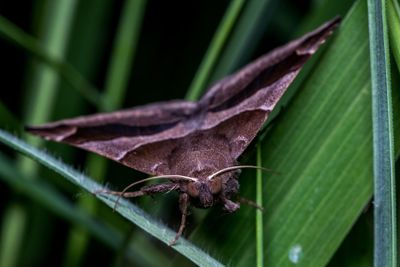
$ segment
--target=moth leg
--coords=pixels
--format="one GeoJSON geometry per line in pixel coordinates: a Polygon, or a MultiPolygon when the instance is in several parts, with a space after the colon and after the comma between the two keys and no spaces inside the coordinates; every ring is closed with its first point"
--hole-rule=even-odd
{"type": "Polygon", "coordinates": [[[177,241],[182,234],[186,225],[187,209],[188,211],[189,201],[189,197],[187,193],[184,193],[180,194],[179,202],[180,210],[182,214],[181,217],[181,221],[179,229],[175,236],[174,240],[172,240],[169,244],[169,246],[175,245],[177,241]]]}
{"type": "Polygon", "coordinates": [[[174,183],[165,183],[161,184],[158,184],[146,186],[142,187],[140,190],[132,192],[115,191],[109,190],[99,190],[95,192],[93,193],[97,194],[101,193],[120,196],[126,198],[130,198],[137,197],[145,195],[151,195],[153,194],[167,192],[175,190],[178,188],[178,185],[174,183]]]}
{"type": "Polygon", "coordinates": [[[130,194],[129,198],[130,197],[135,197],[144,195],[144,194],[141,190],[133,192],[127,192],[123,193],[122,191],[115,191],[106,189],[102,189],[100,190],[96,190],[96,191],[92,193],[96,195],[99,194],[111,195],[122,196],[126,197],[126,194],[130,194]]]}
{"type": "MultiPolygon", "coordinates": [[[[177,184],[173,183],[165,183],[161,184],[158,184],[146,186],[142,187],[140,190],[132,192],[125,192],[125,190],[121,191],[104,190],[100,190],[101,192],[106,194],[117,195],[118,197],[115,202],[115,204],[113,210],[115,211],[118,205],[119,201],[121,197],[127,198],[140,197],[138,196],[148,195],[152,195],[156,193],[168,192],[174,190],[178,189],[179,187],[177,184]]],[[[98,191],[93,194],[101,193],[98,191]]]]}
{"type": "Polygon", "coordinates": [[[162,184],[158,184],[146,186],[142,187],[140,190],[132,192],[126,192],[121,196],[127,198],[128,198],[146,195],[152,195],[157,193],[161,193],[168,192],[178,189],[179,187],[177,184],[173,183],[164,183],[162,184]]]}
{"type": "Polygon", "coordinates": [[[232,201],[224,196],[221,196],[220,199],[223,205],[224,210],[229,211],[227,212],[231,213],[235,211],[240,208],[240,204],[232,201]]]}
{"type": "Polygon", "coordinates": [[[245,204],[260,210],[260,211],[264,211],[264,208],[263,207],[259,205],[255,202],[246,198],[240,197],[238,199],[239,204],[240,203],[245,204]]]}

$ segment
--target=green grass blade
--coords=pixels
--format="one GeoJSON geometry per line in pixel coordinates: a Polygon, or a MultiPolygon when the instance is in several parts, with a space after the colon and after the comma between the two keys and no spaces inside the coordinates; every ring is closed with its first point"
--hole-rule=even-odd
{"type": "MultiPolygon", "coordinates": [[[[142,0],[140,1],[128,0],[122,8],[122,14],[118,28],[113,50],[111,54],[111,60],[105,83],[105,91],[103,97],[105,105],[100,107],[99,111],[110,111],[118,109],[121,105],[124,99],[125,92],[127,88],[131,66],[134,60],[135,51],[137,44],[146,2],[142,0]]],[[[73,228],[71,232],[70,238],[68,242],[67,259],[64,266],[78,266],[78,263],[82,261],[86,248],[89,243],[89,237],[83,229],[73,228]]],[[[88,172],[92,174],[99,182],[103,181],[107,168],[107,159],[99,157],[95,155],[89,155],[87,162],[88,172]]],[[[79,201],[80,206],[92,214],[96,213],[97,207],[95,200],[92,198],[86,198],[79,201]]]]}
{"type": "Polygon", "coordinates": [[[186,95],[186,99],[194,101],[198,99],[202,93],[205,88],[208,84],[211,73],[213,70],[223,47],[226,42],[228,37],[231,32],[233,26],[239,15],[245,1],[241,0],[233,0],[230,4],[214,36],[194,78],[188,90],[186,95]]]}
{"type": "Polygon", "coordinates": [[[389,35],[390,39],[391,49],[392,52],[399,71],[400,73],[400,5],[398,1],[396,0],[387,0],[387,13],[389,29],[389,35]]]}
{"type": "Polygon", "coordinates": [[[395,161],[394,154],[392,107],[390,73],[390,61],[387,32],[387,25],[385,8],[385,1],[377,0],[368,0],[369,33],[372,91],[373,136],[374,160],[374,225],[374,266],[397,266],[396,225],[395,181],[395,176],[394,167],[395,161]]]}
{"type": "Polygon", "coordinates": [[[233,72],[237,67],[244,64],[248,60],[256,45],[262,36],[262,33],[266,27],[270,18],[273,9],[272,6],[277,1],[269,0],[260,0],[256,1],[246,1],[246,4],[231,36],[224,49],[224,53],[220,56],[220,59],[209,81],[212,83],[228,74],[233,72]]]}
{"type": "Polygon", "coordinates": [[[38,40],[23,31],[4,17],[0,16],[0,36],[28,52],[45,64],[49,66],[54,70],[85,98],[89,102],[94,105],[97,106],[102,104],[102,99],[97,89],[90,84],[86,79],[69,64],[49,54],[48,52],[41,44],[38,40]]]}
{"type": "MultiPolygon", "coordinates": [[[[104,188],[102,186],[86,176],[78,172],[51,156],[33,147],[4,131],[0,130],[0,141],[6,145],[18,151],[59,174],[66,179],[80,188],[91,193],[104,188]]],[[[143,211],[128,201],[121,199],[115,211],[167,245],[174,237],[176,233],[165,226],[155,221],[151,218],[143,211]]],[[[182,237],[177,244],[172,248],[196,264],[203,266],[223,266],[219,262],[204,252],[187,241],[182,237]]],[[[108,195],[96,195],[96,197],[113,209],[117,197],[108,195]]]]}
{"type": "MultiPolygon", "coordinates": [[[[256,242],[257,266],[260,267],[264,266],[264,247],[263,218],[263,211],[257,209],[256,214],[256,242]]],[[[263,203],[263,174],[261,170],[257,170],[256,179],[256,202],[258,206],[262,207],[263,203]]],[[[262,151],[260,146],[258,144],[257,149],[257,166],[262,166],[262,151]]]]}
{"type": "Polygon", "coordinates": [[[3,219],[1,233],[1,237],[0,250],[2,255],[3,255],[0,259],[0,266],[16,266],[19,257],[19,253],[21,245],[21,241],[20,238],[15,238],[21,236],[20,230],[25,228],[26,217],[27,215],[26,211],[23,207],[18,204],[14,203],[8,207],[8,209],[3,219]]]}
{"type": "MultiPolygon", "coordinates": [[[[102,57],[101,55],[109,53],[109,48],[105,46],[105,40],[108,40],[107,31],[100,31],[97,29],[104,29],[109,25],[111,18],[110,14],[113,9],[113,3],[106,1],[80,1],[76,9],[72,30],[71,30],[66,61],[70,63],[80,74],[90,80],[96,81],[98,69],[101,68],[102,57]],[[90,12],[90,16],[86,15],[90,12]]],[[[62,266],[72,266],[77,267],[82,265],[82,257],[87,255],[86,247],[90,240],[88,236],[95,239],[95,236],[83,226],[79,224],[72,224],[69,229],[68,237],[64,244],[65,250],[62,259],[62,266]]],[[[70,84],[66,83],[62,83],[59,89],[57,105],[53,114],[53,118],[66,118],[81,115],[85,112],[89,103],[75,90],[71,90],[70,84]],[[72,108],[70,103],[74,103],[72,108]]],[[[77,151],[65,146],[56,151],[66,160],[75,160],[77,151]]],[[[96,202],[93,198],[76,198],[76,202],[96,202]]],[[[41,178],[51,179],[51,172],[41,178]]],[[[68,183],[62,183],[64,189],[68,190],[68,183]]],[[[124,228],[118,228],[121,232],[124,228]]],[[[81,209],[86,211],[85,208],[80,207],[81,209]]],[[[97,106],[100,107],[101,103],[97,106]]]]}
{"type": "Polygon", "coordinates": [[[111,61],[106,81],[104,98],[107,104],[105,108],[108,111],[113,110],[121,106],[126,90],[132,63],[133,63],[139,35],[146,4],[146,0],[127,0],[122,9],[122,14],[120,24],[118,29],[114,47],[111,57],[111,61]]]}
{"type": "MultiPolygon", "coordinates": [[[[32,68],[30,69],[31,73],[27,75],[28,79],[26,87],[27,91],[27,99],[24,108],[24,123],[35,124],[42,123],[50,119],[57,97],[57,93],[60,80],[53,68],[40,62],[33,62],[32,68]]],[[[43,47],[48,55],[58,61],[63,61],[65,57],[75,10],[76,1],[64,1],[66,0],[51,4],[38,16],[43,16],[40,27],[42,32],[41,40],[43,47]]],[[[34,139],[31,135],[30,140],[34,139]]]]}
{"type": "MultiPolygon", "coordinates": [[[[52,111],[56,96],[58,83],[58,77],[48,65],[36,65],[32,73],[31,78],[28,83],[28,90],[29,98],[24,106],[24,122],[31,123],[37,123],[45,121],[49,118],[52,111]]],[[[5,220],[11,222],[9,225],[12,229],[7,230],[7,224],[4,222],[2,231],[8,233],[14,232],[14,251],[10,253],[9,249],[0,251],[0,258],[8,262],[12,266],[22,264],[21,258],[27,258],[34,257],[41,252],[36,249],[35,253],[30,253],[29,244],[37,242],[36,246],[42,247],[41,243],[44,239],[35,234],[46,227],[47,218],[41,217],[41,222],[36,224],[28,224],[28,218],[27,214],[22,216],[20,211],[15,218],[11,217],[17,213],[12,212],[13,205],[6,210],[5,220]],[[30,229],[30,238],[26,241],[24,238],[26,233],[26,229],[30,229]],[[6,260],[11,256],[19,255],[12,260],[6,260]],[[12,231],[18,226],[19,231],[12,231]]],[[[75,8],[75,1],[59,1],[48,6],[44,13],[45,14],[43,28],[44,35],[42,41],[45,48],[52,57],[61,60],[64,58],[66,44],[71,23],[75,8]]],[[[33,175],[38,171],[37,166],[25,158],[18,158],[18,167],[25,173],[33,175]]],[[[11,25],[9,24],[3,24],[4,20],[0,20],[2,25],[11,25]]],[[[7,241],[0,240],[1,244],[7,241]]],[[[32,214],[40,211],[34,210],[32,214]]],[[[16,28],[9,27],[8,30],[16,28]]],[[[27,210],[23,210],[26,214],[27,210]]]]}

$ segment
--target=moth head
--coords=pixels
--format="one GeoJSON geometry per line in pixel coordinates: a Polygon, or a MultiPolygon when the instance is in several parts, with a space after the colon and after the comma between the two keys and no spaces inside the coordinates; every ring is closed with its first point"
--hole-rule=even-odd
{"type": "Polygon", "coordinates": [[[187,192],[192,198],[197,199],[198,199],[200,206],[206,208],[213,206],[215,197],[216,196],[221,193],[222,187],[222,180],[220,179],[215,179],[211,180],[201,180],[194,182],[189,182],[187,188],[187,192]]]}
{"type": "Polygon", "coordinates": [[[234,211],[238,206],[232,206],[233,202],[225,202],[237,193],[239,188],[239,184],[237,178],[239,174],[239,170],[247,168],[255,169],[259,169],[265,171],[272,171],[262,167],[247,165],[240,165],[238,166],[233,166],[221,169],[213,173],[204,179],[204,178],[193,181],[189,181],[185,190],[193,199],[198,200],[198,206],[206,208],[210,207],[217,201],[222,198],[226,200],[222,201],[226,210],[230,211],[234,211]]]}

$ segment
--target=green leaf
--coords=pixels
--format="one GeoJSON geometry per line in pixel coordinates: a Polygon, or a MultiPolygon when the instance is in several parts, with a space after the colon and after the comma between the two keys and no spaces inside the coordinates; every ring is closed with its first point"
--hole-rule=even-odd
{"type": "MultiPolygon", "coordinates": [[[[14,149],[31,158],[41,164],[56,172],[69,181],[82,189],[92,193],[105,188],[99,184],[53,157],[33,147],[4,131],[0,130],[0,141],[6,145],[14,149]]],[[[176,233],[165,226],[151,218],[143,211],[123,198],[115,210],[124,217],[144,230],[167,245],[174,237],[176,233]]],[[[221,266],[223,265],[198,248],[187,241],[182,237],[177,244],[171,247],[196,264],[203,266],[221,266]]],[[[95,196],[111,208],[114,208],[117,196],[96,194],[95,196]]]]}
{"type": "Polygon", "coordinates": [[[395,193],[395,155],[393,138],[392,98],[390,74],[390,59],[388,37],[388,32],[385,1],[381,0],[368,0],[369,35],[372,90],[372,102],[374,165],[374,266],[397,266],[396,208],[395,193]]]}
{"type": "MultiPolygon", "coordinates": [[[[264,266],[264,245],[263,222],[263,215],[261,210],[257,210],[256,213],[256,239],[257,261],[257,266],[260,267],[264,266]]],[[[258,206],[262,207],[263,203],[263,181],[262,172],[260,168],[258,171],[257,169],[256,186],[256,202],[258,206]]],[[[262,166],[262,152],[260,147],[258,144],[257,149],[257,166],[262,166]]]]}

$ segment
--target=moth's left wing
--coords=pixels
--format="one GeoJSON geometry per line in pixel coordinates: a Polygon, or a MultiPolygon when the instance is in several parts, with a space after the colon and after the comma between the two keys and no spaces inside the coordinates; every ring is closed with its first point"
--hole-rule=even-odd
{"type": "Polygon", "coordinates": [[[165,142],[166,145],[152,145],[164,140],[179,138],[194,130],[186,123],[198,109],[197,103],[177,100],[178,101],[163,102],[151,104],[144,106],[108,113],[103,113],[92,115],[57,121],[39,126],[27,127],[28,131],[49,140],[66,143],[101,155],[121,163],[127,166],[152,175],[166,174],[170,173],[168,159],[168,155],[175,147],[175,143],[171,142],[165,142]],[[142,149],[149,146],[153,149],[142,149]]]}
{"type": "Polygon", "coordinates": [[[236,73],[227,77],[216,84],[207,92],[199,102],[200,106],[207,110],[207,114],[203,119],[201,130],[213,129],[217,135],[221,136],[230,142],[230,153],[235,158],[239,157],[254,138],[261,127],[281,97],[297,75],[306,62],[326,40],[339,23],[339,17],[326,23],[315,30],[307,34],[302,37],[272,51],[240,70],[236,73]]]}

